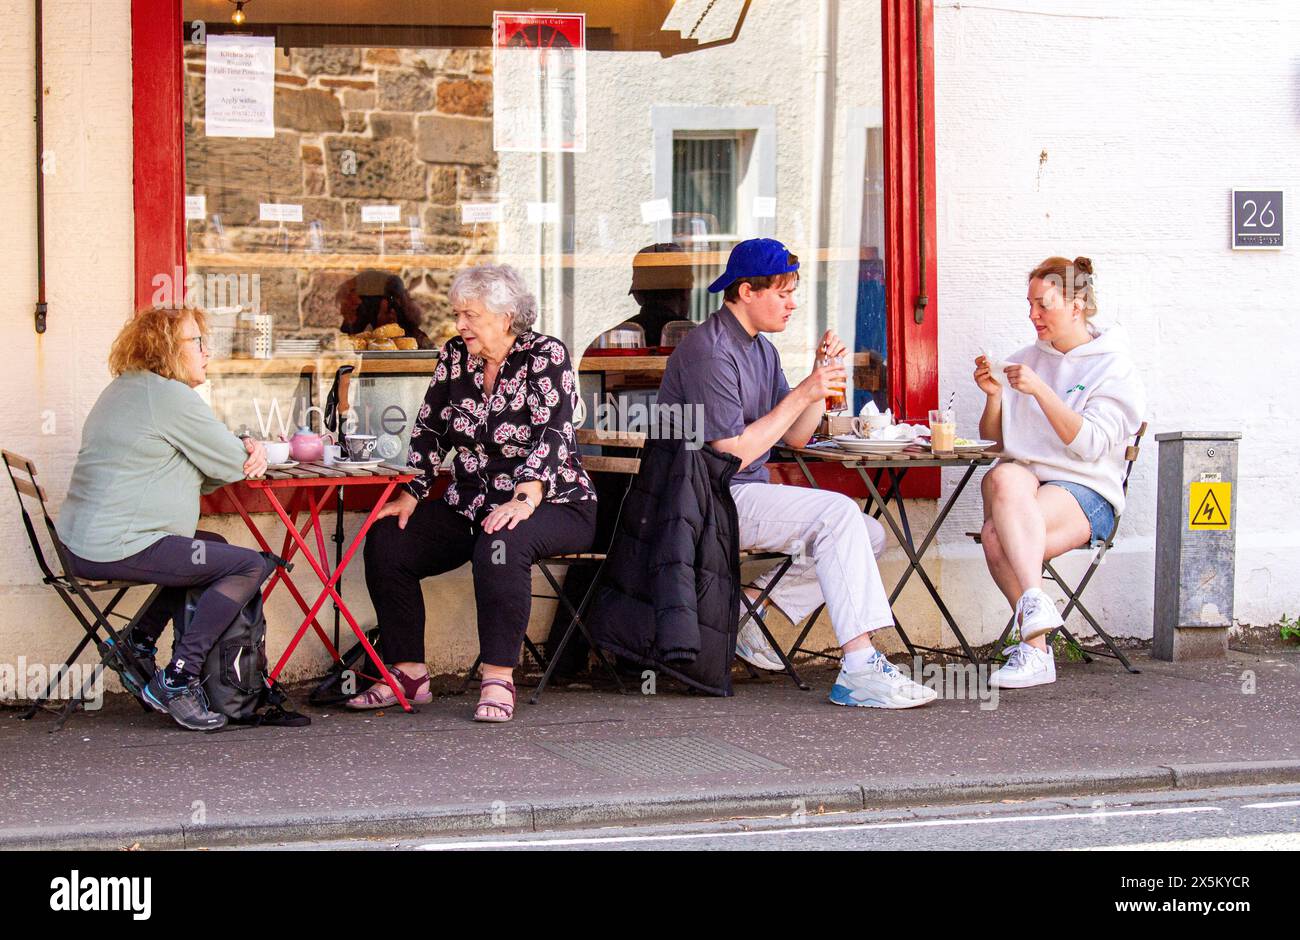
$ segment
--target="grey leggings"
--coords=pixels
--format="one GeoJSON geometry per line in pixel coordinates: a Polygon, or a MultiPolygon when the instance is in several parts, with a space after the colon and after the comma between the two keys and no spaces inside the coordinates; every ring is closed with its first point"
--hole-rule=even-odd
{"type": "Polygon", "coordinates": [[[216,533],[197,531],[193,539],[170,535],[128,558],[112,562],[93,562],[70,553],[75,576],[91,579],[125,579],[164,586],[133,632],[135,640],[154,645],[170,619],[182,617],[185,597],[191,587],[205,586],[190,624],[179,642],[174,644],[171,664],[179,671],[197,677],[211,648],[275,567],[256,550],[230,545],[216,533]]]}

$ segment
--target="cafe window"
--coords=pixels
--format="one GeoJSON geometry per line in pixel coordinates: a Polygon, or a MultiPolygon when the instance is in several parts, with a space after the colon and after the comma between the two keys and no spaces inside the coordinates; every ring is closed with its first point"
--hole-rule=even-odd
{"type": "MultiPolygon", "coordinates": [[[[695,251],[721,255],[742,239],[739,208],[743,201],[753,137],[752,132],[734,131],[720,135],[715,132],[676,132],[673,142],[672,190],[673,240],[695,251]]],[[[691,298],[691,319],[700,323],[716,308],[716,301],[707,291],[707,285],[721,273],[722,265],[715,263],[698,263],[694,268],[695,286],[691,298]]]]}
{"type": "MultiPolygon", "coordinates": [[[[337,362],[354,362],[368,382],[388,373],[426,377],[428,356],[455,330],[446,292],[456,272],[476,263],[503,262],[517,267],[539,300],[538,329],[561,337],[577,359],[599,334],[638,314],[632,259],[647,246],[675,243],[693,280],[684,319],[703,320],[719,301],[705,290],[737,239],[779,237],[802,257],[801,312],[785,333],[772,335],[793,383],[806,374],[820,329],[835,327],[857,354],[875,354],[876,388],[858,390],[915,417],[934,396],[935,302],[917,317],[917,256],[934,237],[917,238],[916,133],[929,102],[918,111],[912,56],[916,28],[929,29],[930,4],[669,0],[564,2],[550,14],[507,14],[482,1],[246,0],[239,26],[225,0],[165,2],[133,7],[138,304],[148,305],[177,268],[190,276],[170,296],[193,291],[211,313],[215,399],[235,410],[245,393],[217,387],[224,374],[284,374],[274,380],[319,404],[337,362]],[[299,393],[308,361],[317,362],[313,389],[299,393]],[[834,55],[820,56],[818,36],[833,37],[834,55]],[[828,8],[836,22],[824,33],[817,16],[828,8]],[[819,62],[826,64],[825,95],[817,95],[819,62]],[[377,327],[395,324],[400,335],[377,335],[377,327]]],[[[933,216],[933,193],[920,218],[933,216]]]]}

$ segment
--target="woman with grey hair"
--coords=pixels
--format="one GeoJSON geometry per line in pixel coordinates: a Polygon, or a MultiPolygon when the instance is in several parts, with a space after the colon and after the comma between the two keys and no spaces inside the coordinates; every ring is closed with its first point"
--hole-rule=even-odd
{"type": "MultiPolygon", "coordinates": [[[[383,653],[406,696],[415,704],[431,701],[424,648],[425,610],[419,581],[472,562],[483,678],[474,720],[503,723],[514,715],[515,691],[512,680],[531,610],[531,568],[539,557],[588,550],[595,536],[595,490],[580,465],[573,419],[580,392],[568,351],[561,340],[532,331],[537,303],[516,270],[506,265],[484,265],[461,272],[449,291],[459,333],[446,344],[411,433],[409,465],[425,471],[381,511],[365,545],[367,585],[378,616],[383,653]],[[448,452],[453,452],[453,479],[442,498],[428,499],[434,472],[448,452]]],[[[350,708],[371,709],[392,705],[397,697],[381,683],[347,701],[350,708]]]]}

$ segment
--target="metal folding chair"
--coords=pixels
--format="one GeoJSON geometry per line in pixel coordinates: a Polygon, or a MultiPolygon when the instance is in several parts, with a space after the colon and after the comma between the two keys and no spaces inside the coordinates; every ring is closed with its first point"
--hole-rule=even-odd
{"type": "MultiPolygon", "coordinates": [[[[776,588],[793,563],[795,556],[776,552],[740,552],[740,564],[765,561],[778,561],[777,569],[770,581],[760,591],[759,597],[751,601],[742,588],[741,599],[747,609],[738,626],[738,632],[752,619],[757,625],[770,647],[781,661],[784,672],[798,688],[807,692],[811,687],[800,678],[793,665],[792,659],[800,649],[803,638],[822,609],[818,607],[808,619],[809,625],[787,654],[776,641],[759,612],[762,605],[776,588]]],[[[758,677],[759,673],[750,663],[743,663],[751,677],[758,677]]],[[[754,587],[751,583],[742,585],[743,588],[754,587]]]]}
{"type": "MultiPolygon", "coordinates": [[[[48,510],[44,489],[36,482],[37,472],[33,461],[6,450],[1,452],[18,501],[23,523],[45,584],[51,585],[86,632],[58,673],[51,676],[44,692],[18,717],[28,720],[43,708],[64,676],[89,644],[95,643],[103,665],[116,671],[125,688],[137,696],[153,675],[153,664],[140,662],[122,638],[140,619],[161,590],[160,586],[122,580],[98,581],[80,578],[72,575],[66,547],[62,544],[48,510]],[[27,505],[30,500],[38,505],[60,572],[56,574],[48,560],[27,505]],[[152,591],[133,616],[128,617],[115,609],[131,588],[151,587],[152,591]],[[127,623],[119,630],[115,630],[109,618],[117,618],[127,623]],[[112,592],[107,604],[98,603],[95,596],[112,592]]],[[[94,676],[82,683],[79,696],[70,696],[53,731],[60,729],[75,708],[82,706],[94,676]]],[[[141,701],[141,706],[146,712],[149,708],[141,701]]]]}
{"type": "MultiPolygon", "coordinates": [[[[549,656],[544,656],[527,636],[524,641],[525,649],[544,671],[530,698],[530,704],[537,704],[575,632],[580,632],[614,681],[620,693],[625,693],[626,689],[614,665],[603,650],[594,642],[584,618],[599,582],[608,555],[601,551],[550,556],[538,560],[537,564],[554,594],[533,594],[533,598],[559,601],[571,618],[558,643],[549,648],[549,656]],[[555,569],[570,569],[577,567],[594,569],[593,579],[576,607],[564,593],[555,569]]],[[[591,474],[610,474],[622,477],[622,492],[624,498],[640,468],[640,450],[645,445],[646,435],[637,433],[620,433],[579,429],[576,433],[579,444],[633,450],[638,456],[583,455],[582,467],[591,474]]],[[[472,682],[481,663],[481,656],[475,660],[466,676],[465,684],[472,682]]],[[[617,527],[617,514],[613,523],[617,527]]]]}
{"type": "MultiPolygon", "coordinates": [[[[1113,545],[1122,515],[1117,513],[1111,530],[1105,539],[1092,539],[1085,548],[1094,554],[1088,568],[1076,586],[1071,588],[1070,584],[1057,570],[1050,560],[1044,560],[1042,577],[1057,584],[1069,599],[1062,613],[1063,622],[1077,608],[1101,639],[1109,652],[1086,649],[1065,626],[1058,628],[1076,648],[1081,651],[1085,662],[1091,662],[1094,655],[1117,659],[1129,673],[1140,673],[1129,660],[1082,602],[1081,596],[1113,545]]],[[[1149,425],[1144,421],[1135,436],[1133,443],[1126,448],[1125,456],[1127,461],[1122,483],[1123,492],[1127,494],[1128,482],[1135,463],[1140,453],[1140,443],[1149,425]]],[[[995,652],[990,659],[998,655],[997,651],[1003,647],[1015,626],[1014,612],[993,648],[995,652]]],[[[978,545],[981,541],[981,533],[968,533],[978,545]]],[[[1058,631],[1053,630],[1048,637],[1049,645],[1058,631]]]]}

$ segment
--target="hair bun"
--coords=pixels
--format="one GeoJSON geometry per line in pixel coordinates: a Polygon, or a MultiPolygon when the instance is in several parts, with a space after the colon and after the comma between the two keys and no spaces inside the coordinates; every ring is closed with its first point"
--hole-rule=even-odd
{"type": "Polygon", "coordinates": [[[1084,256],[1079,256],[1074,261],[1074,265],[1078,271],[1090,276],[1094,273],[1092,260],[1084,256]]]}

